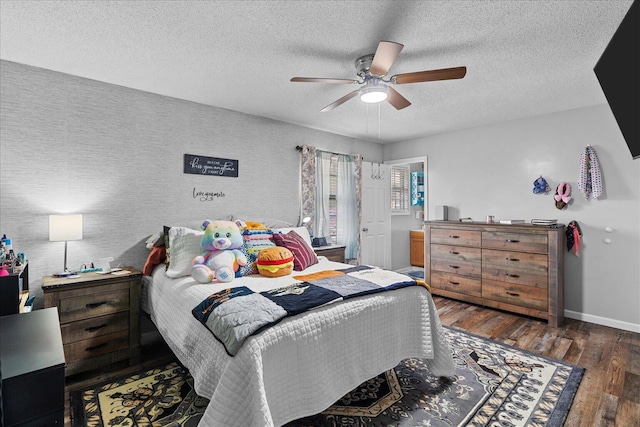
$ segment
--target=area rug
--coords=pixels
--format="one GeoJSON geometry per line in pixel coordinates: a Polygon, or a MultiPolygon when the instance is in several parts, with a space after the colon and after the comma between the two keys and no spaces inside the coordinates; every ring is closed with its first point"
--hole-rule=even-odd
{"type": "Polygon", "coordinates": [[[407,273],[406,274],[414,278],[415,279],[424,279],[424,270],[414,270],[407,273]]]}
{"type": "MultiPolygon", "coordinates": [[[[405,359],[398,366],[363,383],[322,413],[288,423],[285,427],[330,426],[334,427],[407,426],[439,427],[444,426],[562,426],[570,407],[584,372],[582,368],[525,351],[455,329],[445,328],[456,362],[456,373],[453,377],[440,378],[430,374],[421,359],[405,359]]],[[[71,394],[72,427],[141,426],[196,426],[209,401],[194,394],[192,377],[180,364],[174,362],[166,365],[71,394]]]]}

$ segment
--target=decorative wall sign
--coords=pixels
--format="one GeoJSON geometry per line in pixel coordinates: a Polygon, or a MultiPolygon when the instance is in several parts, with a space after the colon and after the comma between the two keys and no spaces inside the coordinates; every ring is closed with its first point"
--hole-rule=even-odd
{"type": "Polygon", "coordinates": [[[238,160],[201,156],[188,154],[184,154],[184,173],[192,174],[234,177],[238,177],[238,170],[239,162],[238,160]]]}
{"type": "Polygon", "coordinates": [[[208,201],[212,201],[217,198],[220,198],[225,197],[225,193],[220,191],[207,191],[197,190],[194,186],[193,191],[193,198],[196,199],[200,200],[202,202],[208,201]]]}

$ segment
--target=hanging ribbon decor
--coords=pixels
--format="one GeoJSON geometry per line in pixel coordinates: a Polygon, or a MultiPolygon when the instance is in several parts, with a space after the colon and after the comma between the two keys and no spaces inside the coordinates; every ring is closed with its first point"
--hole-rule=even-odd
{"type": "Polygon", "coordinates": [[[586,200],[588,200],[592,197],[597,200],[602,194],[602,184],[601,173],[598,158],[594,148],[589,145],[583,150],[580,156],[580,162],[578,186],[579,190],[584,194],[586,200]]]}
{"type": "Polygon", "coordinates": [[[581,240],[582,233],[578,223],[573,219],[568,225],[565,232],[566,235],[567,249],[569,252],[573,249],[576,256],[579,256],[579,251],[581,240]]]}
{"type": "Polygon", "coordinates": [[[571,191],[571,187],[567,182],[562,182],[557,186],[556,192],[554,196],[555,204],[556,208],[561,209],[565,208],[572,198],[570,197],[571,191]]]}
{"type": "Polygon", "coordinates": [[[534,186],[533,191],[534,194],[548,193],[551,190],[546,180],[541,176],[540,177],[536,179],[533,183],[534,186]]]}

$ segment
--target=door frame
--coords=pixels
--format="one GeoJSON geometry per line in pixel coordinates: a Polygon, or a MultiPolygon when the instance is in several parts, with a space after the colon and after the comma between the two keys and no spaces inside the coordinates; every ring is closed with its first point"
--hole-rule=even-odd
{"type": "Polygon", "coordinates": [[[428,220],[428,216],[429,208],[428,210],[429,190],[429,181],[427,172],[428,156],[424,156],[416,157],[399,159],[389,160],[384,162],[384,164],[392,166],[395,165],[406,165],[416,163],[422,163],[423,167],[424,175],[424,181],[425,191],[427,195],[424,200],[423,210],[424,214],[423,220],[426,221],[428,220]]]}

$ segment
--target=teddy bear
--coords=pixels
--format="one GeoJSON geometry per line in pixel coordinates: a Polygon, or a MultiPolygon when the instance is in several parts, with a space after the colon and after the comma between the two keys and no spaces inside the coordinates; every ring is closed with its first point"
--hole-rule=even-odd
{"type": "Polygon", "coordinates": [[[205,284],[213,282],[215,280],[219,282],[230,282],[234,279],[236,271],[247,263],[247,259],[240,249],[244,242],[240,228],[244,224],[240,221],[235,222],[221,220],[211,222],[206,220],[203,224],[204,234],[201,240],[201,246],[204,251],[203,254],[194,258],[191,272],[191,276],[199,283],[205,284]]]}

